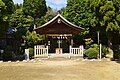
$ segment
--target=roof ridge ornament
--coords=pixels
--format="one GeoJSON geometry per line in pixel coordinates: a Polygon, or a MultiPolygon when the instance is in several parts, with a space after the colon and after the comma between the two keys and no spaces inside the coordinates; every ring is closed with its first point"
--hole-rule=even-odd
{"type": "Polygon", "coordinates": [[[61,19],[59,17],[57,21],[59,24],[61,23],[61,19]]]}

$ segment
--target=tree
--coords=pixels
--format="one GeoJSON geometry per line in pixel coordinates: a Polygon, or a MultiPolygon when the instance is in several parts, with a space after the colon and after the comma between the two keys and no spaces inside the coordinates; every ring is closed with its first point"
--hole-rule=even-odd
{"type": "Polygon", "coordinates": [[[7,13],[5,14],[9,14],[8,15],[13,13],[14,11],[14,4],[13,0],[1,0],[5,3],[6,9],[4,14],[7,13]]]}
{"type": "Polygon", "coordinates": [[[15,10],[19,9],[23,9],[22,8],[23,5],[21,4],[17,4],[19,3],[15,4],[15,10]]]}
{"type": "Polygon", "coordinates": [[[6,16],[2,14],[5,12],[6,8],[5,3],[1,0],[0,1],[0,25],[1,23],[0,28],[1,32],[0,33],[0,38],[3,34],[4,29],[2,28],[6,27],[2,24],[4,20],[4,16],[6,16]]]}
{"type": "Polygon", "coordinates": [[[107,32],[112,31],[114,32],[117,31],[119,32],[120,30],[119,23],[118,25],[119,21],[118,23],[119,18],[118,20],[119,12],[119,6],[116,4],[119,4],[119,1],[113,0],[109,1],[105,0],[101,0],[95,1],[97,0],[92,0],[87,2],[91,4],[89,4],[90,10],[92,10],[93,15],[94,14],[91,20],[91,24],[92,26],[96,26],[98,29],[99,30],[102,28],[106,30],[107,32]]]}
{"type": "Polygon", "coordinates": [[[10,15],[14,12],[14,4],[12,0],[0,0],[0,31],[1,29],[0,33],[0,37],[4,36],[7,31],[7,30],[9,26],[9,19],[10,15]]]}
{"type": "Polygon", "coordinates": [[[120,11],[119,7],[120,7],[118,4],[120,3],[120,1],[116,0],[108,0],[110,1],[106,0],[96,0],[98,1],[94,0],[88,0],[87,2],[89,6],[88,6],[92,12],[93,16],[92,14],[92,18],[90,22],[92,26],[96,28],[96,29],[100,31],[105,31],[106,29],[106,33],[111,44],[112,43],[117,42],[115,41],[116,39],[115,35],[116,37],[116,35],[119,36],[120,29],[119,18],[119,13],[120,15],[119,9],[120,11]]]}
{"type": "Polygon", "coordinates": [[[26,43],[25,44],[26,47],[29,48],[27,47],[32,47],[33,48],[35,44],[41,43],[39,42],[44,39],[43,38],[41,35],[35,33],[34,31],[32,32],[27,31],[26,35],[24,36],[22,36],[26,43]]]}
{"type": "MultiPolygon", "coordinates": [[[[107,42],[105,43],[109,42],[109,45],[116,45],[120,44],[120,4],[119,6],[120,2],[120,1],[116,0],[68,0],[67,6],[65,10],[64,15],[68,20],[79,26],[80,24],[80,26],[84,26],[84,28],[87,28],[88,26],[89,36],[93,38],[96,43],[97,41],[97,36],[95,36],[98,30],[99,32],[100,30],[100,37],[101,43],[107,42]],[[108,42],[107,40],[108,38],[108,42]]],[[[115,49],[112,50],[115,51],[115,49]]],[[[119,48],[118,46],[117,49],[119,48]]]]}
{"type": "Polygon", "coordinates": [[[80,41],[81,39],[83,44],[84,38],[87,38],[89,31],[89,30],[91,27],[90,22],[90,18],[91,20],[92,15],[89,11],[87,6],[86,5],[86,0],[68,0],[66,8],[63,10],[65,12],[63,14],[66,19],[76,25],[82,27],[86,29],[86,30],[78,35],[75,35],[75,39],[78,43],[79,41],[79,45],[81,43],[80,41]]]}
{"type": "Polygon", "coordinates": [[[18,52],[22,51],[23,48],[24,50],[24,46],[22,46],[22,43],[24,43],[24,40],[22,36],[25,36],[27,32],[27,31],[31,31],[32,33],[33,29],[33,18],[30,16],[26,16],[23,14],[22,7],[21,9],[17,9],[14,13],[14,14],[11,15],[10,20],[10,24],[9,22],[10,27],[13,27],[17,29],[18,30],[14,33],[13,34],[17,42],[17,46],[20,47],[22,47],[20,51],[18,52]]]}
{"type": "Polygon", "coordinates": [[[105,36],[108,36],[109,40],[113,42],[115,42],[111,40],[115,38],[113,38],[113,33],[115,36],[115,34],[119,35],[118,33],[120,32],[119,21],[119,7],[120,7],[119,5],[120,1],[116,0],[108,0],[110,1],[106,0],[68,0],[67,6],[65,10],[64,15],[68,20],[79,26],[79,25],[85,28],[89,28],[90,34],[88,35],[94,35],[93,37],[94,41],[98,42],[96,37],[98,36],[94,37],[96,35],[97,31],[100,31],[100,35],[102,35],[101,38],[101,42],[104,43],[105,41],[103,40],[107,40],[107,37],[105,36]]]}
{"type": "Polygon", "coordinates": [[[81,26],[85,28],[89,26],[90,22],[89,24],[89,18],[91,18],[91,14],[89,13],[88,12],[88,8],[86,6],[86,0],[68,0],[68,2],[65,10],[64,11],[64,15],[66,19],[75,24],[79,26],[81,26]]]}
{"type": "MultiPolygon", "coordinates": [[[[44,14],[45,16],[46,10],[46,5],[45,0],[24,0],[23,6],[21,5],[15,4],[15,9],[17,10],[13,13],[15,14],[12,14],[10,18],[10,23],[8,24],[12,27],[15,27],[17,30],[15,34],[14,32],[14,35],[18,42],[19,46],[23,46],[22,45],[24,42],[25,41],[26,41],[27,47],[31,47],[32,45],[32,48],[34,43],[35,45],[36,41],[34,40],[40,40],[35,38],[37,37],[34,36],[37,36],[41,38],[41,37],[36,34],[32,32],[34,27],[33,24],[34,20],[37,19],[41,18],[44,14]],[[30,40],[27,38],[32,37],[36,39],[29,38],[33,40],[30,40]]],[[[25,47],[21,47],[23,48],[25,47]]]]}
{"type": "Polygon", "coordinates": [[[17,39],[21,39],[22,36],[25,35],[28,30],[32,31],[33,30],[33,26],[32,21],[33,23],[33,18],[30,16],[25,16],[22,11],[22,9],[18,9],[14,12],[15,13],[11,15],[10,19],[10,23],[8,24],[12,27],[15,27],[17,30],[16,34],[17,36],[16,35],[17,39]]]}
{"type": "Polygon", "coordinates": [[[46,23],[51,20],[51,19],[57,15],[57,11],[52,9],[52,8],[48,6],[47,9],[46,15],[41,17],[42,18],[37,18],[36,22],[37,20],[36,24],[37,22],[37,26],[40,26],[46,23]]]}
{"type": "Polygon", "coordinates": [[[33,17],[34,19],[34,24],[36,24],[36,18],[40,18],[46,14],[47,10],[46,1],[44,0],[24,0],[23,5],[23,11],[25,15],[28,15],[33,17]]]}
{"type": "Polygon", "coordinates": [[[3,13],[5,12],[6,8],[5,3],[1,0],[0,1],[0,20],[3,20],[3,13]]]}

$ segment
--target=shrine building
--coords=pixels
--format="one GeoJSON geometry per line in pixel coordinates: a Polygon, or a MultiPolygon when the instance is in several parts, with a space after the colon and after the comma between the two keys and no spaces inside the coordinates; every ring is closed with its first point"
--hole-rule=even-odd
{"type": "Polygon", "coordinates": [[[43,35],[45,39],[45,45],[48,46],[48,53],[53,53],[51,54],[55,53],[58,54],[71,53],[69,52],[70,50],[70,46],[73,46],[74,45],[73,36],[73,35],[81,33],[84,29],[85,28],[79,27],[73,24],[67,20],[62,16],[59,14],[56,16],[51,20],[43,25],[36,28],[33,30],[38,34],[43,35]]]}

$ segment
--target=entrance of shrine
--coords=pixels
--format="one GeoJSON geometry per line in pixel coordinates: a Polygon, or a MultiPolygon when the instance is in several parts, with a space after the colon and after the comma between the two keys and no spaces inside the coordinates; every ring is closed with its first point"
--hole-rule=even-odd
{"type": "Polygon", "coordinates": [[[65,53],[69,53],[69,47],[72,43],[71,40],[72,42],[72,37],[70,34],[69,36],[67,35],[65,36],[61,34],[54,34],[54,36],[52,35],[53,36],[47,35],[49,37],[47,37],[48,39],[48,43],[49,53],[61,54],[65,53]]]}

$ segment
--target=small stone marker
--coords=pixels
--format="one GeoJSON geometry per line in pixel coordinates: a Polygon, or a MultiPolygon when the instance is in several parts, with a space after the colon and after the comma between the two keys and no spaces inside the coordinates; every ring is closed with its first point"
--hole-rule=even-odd
{"type": "Polygon", "coordinates": [[[34,60],[35,59],[31,59],[32,63],[34,60]]]}
{"type": "Polygon", "coordinates": [[[84,58],[82,61],[86,61],[84,58]]]}
{"type": "Polygon", "coordinates": [[[4,61],[0,61],[0,63],[2,62],[4,61]]]}
{"type": "Polygon", "coordinates": [[[42,60],[38,60],[43,63],[45,61],[41,59],[42,60]]]}
{"type": "Polygon", "coordinates": [[[25,49],[25,60],[27,60],[28,62],[29,58],[29,49],[25,49]]]}
{"type": "Polygon", "coordinates": [[[98,61],[103,61],[101,59],[98,61]]]}
{"type": "Polygon", "coordinates": [[[92,59],[92,61],[95,61],[97,59],[92,59]]]}
{"type": "Polygon", "coordinates": [[[12,61],[7,61],[10,63],[12,61]]]}
{"type": "Polygon", "coordinates": [[[32,62],[36,62],[36,60],[34,59],[29,60],[32,62]]]}
{"type": "Polygon", "coordinates": [[[78,57],[77,61],[81,60],[79,59],[78,57]]]}
{"type": "Polygon", "coordinates": [[[41,62],[43,60],[40,59],[39,61],[41,62]]]}
{"type": "Polygon", "coordinates": [[[18,59],[16,62],[20,62],[18,59]]]}
{"type": "Polygon", "coordinates": [[[90,61],[94,61],[92,58],[90,61]]]}
{"type": "Polygon", "coordinates": [[[37,61],[34,60],[33,62],[35,63],[37,61]]]}
{"type": "Polygon", "coordinates": [[[27,60],[23,60],[23,62],[27,62],[27,60]]]}

